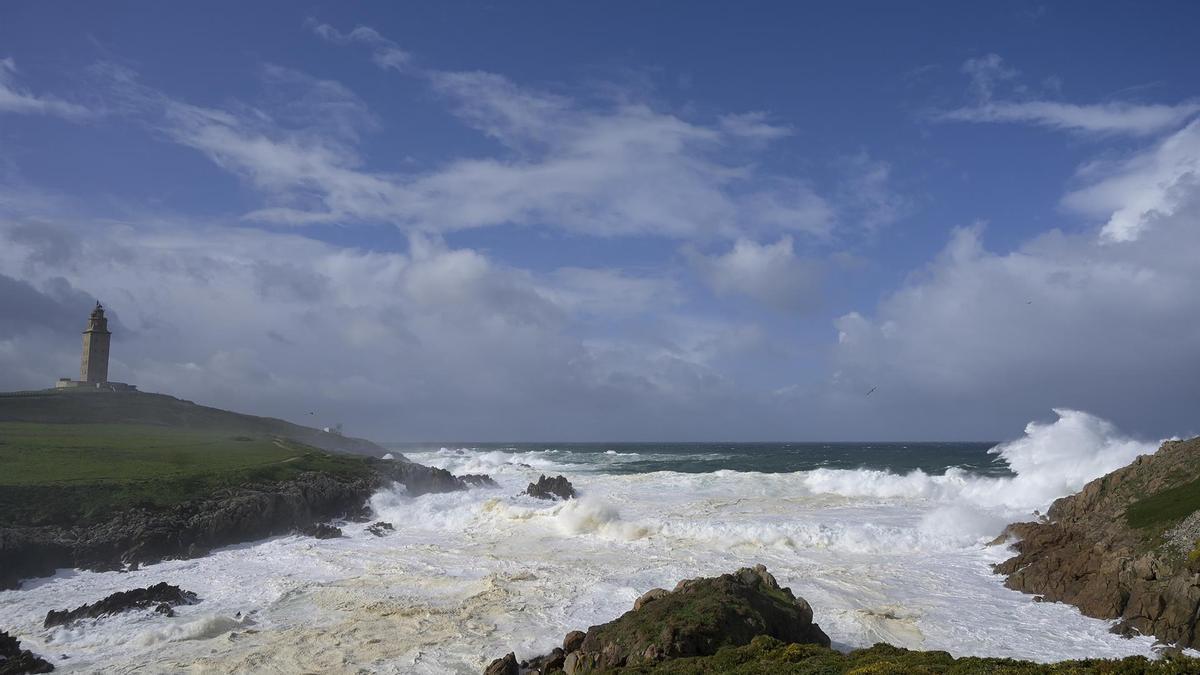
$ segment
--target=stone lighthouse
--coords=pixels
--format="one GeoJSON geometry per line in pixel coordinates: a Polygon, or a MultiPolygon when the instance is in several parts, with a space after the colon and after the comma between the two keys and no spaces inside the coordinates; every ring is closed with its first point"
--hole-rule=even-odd
{"type": "Polygon", "coordinates": [[[108,365],[110,350],[111,333],[108,328],[103,306],[98,302],[89,317],[87,328],[82,334],[82,352],[79,381],[61,377],[56,384],[56,388],[91,388],[112,391],[131,391],[137,389],[133,385],[108,381],[108,365]]]}
{"type": "Polygon", "coordinates": [[[108,365],[110,346],[111,332],[107,330],[107,321],[105,317],[103,307],[98,301],[90,316],[87,328],[83,333],[83,347],[80,372],[80,381],[89,384],[105,383],[108,379],[108,365]]]}

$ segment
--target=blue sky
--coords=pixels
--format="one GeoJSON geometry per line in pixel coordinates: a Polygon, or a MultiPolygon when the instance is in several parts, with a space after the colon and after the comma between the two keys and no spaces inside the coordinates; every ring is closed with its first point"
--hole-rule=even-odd
{"type": "Polygon", "coordinates": [[[1137,434],[1158,437],[1194,431],[1200,351],[1199,92],[1196,3],[972,3],[723,4],[719,3],[105,4],[71,6],[29,2],[0,8],[0,307],[11,319],[0,330],[0,388],[33,388],[74,372],[80,319],[96,297],[116,315],[113,377],[204,402],[296,419],[310,410],[364,434],[391,439],[755,439],[1002,438],[1058,407],[1088,409],[1137,434]]]}

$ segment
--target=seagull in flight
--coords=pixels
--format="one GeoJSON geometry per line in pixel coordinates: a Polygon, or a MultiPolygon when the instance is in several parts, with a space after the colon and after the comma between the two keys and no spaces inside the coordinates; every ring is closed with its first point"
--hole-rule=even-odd
{"type": "Polygon", "coordinates": [[[879,386],[874,386],[867,392],[866,396],[870,396],[878,387],[879,386]]]}

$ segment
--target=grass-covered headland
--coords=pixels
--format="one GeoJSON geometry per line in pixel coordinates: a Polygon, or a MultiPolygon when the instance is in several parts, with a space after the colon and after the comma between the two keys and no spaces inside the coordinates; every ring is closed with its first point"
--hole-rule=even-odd
{"type": "Polygon", "coordinates": [[[77,390],[0,393],[0,589],[18,586],[22,579],[49,574],[59,567],[110,569],[171,558],[200,556],[212,548],[310,528],[332,518],[365,516],[365,502],[373,492],[392,481],[403,483],[412,494],[459,489],[488,482],[484,477],[457,478],[444,471],[400,460],[381,460],[384,449],[368,441],[333,434],[279,420],[225,411],[158,394],[77,390]]]}
{"type": "Polygon", "coordinates": [[[310,470],[348,479],[361,479],[370,475],[366,457],[326,452],[283,437],[225,429],[195,429],[145,424],[55,424],[35,422],[0,422],[0,525],[65,525],[87,523],[129,507],[165,508],[248,483],[288,481],[310,470]]]}

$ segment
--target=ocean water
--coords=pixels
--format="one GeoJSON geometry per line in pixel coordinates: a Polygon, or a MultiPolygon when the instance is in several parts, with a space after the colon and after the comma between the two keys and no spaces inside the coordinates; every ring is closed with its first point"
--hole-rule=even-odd
{"type": "Polygon", "coordinates": [[[1004,547],[987,545],[1007,523],[1043,512],[1054,499],[1158,446],[1124,437],[1104,421],[1078,411],[1060,410],[1054,423],[1032,424],[1005,443],[555,444],[442,444],[395,447],[412,460],[462,473],[489,473],[500,487],[413,498],[400,489],[382,491],[370,500],[377,517],[397,527],[391,536],[374,538],[359,524],[344,524],[344,538],[320,541],[291,535],[220,550],[203,559],[168,562],[127,573],[63,572],[0,595],[0,623],[66,672],[315,672],[478,673],[489,660],[514,649],[521,658],[550,650],[567,631],[615,619],[648,589],[759,563],[812,604],[816,619],[841,649],[883,641],[910,648],[1040,660],[1153,653],[1151,638],[1123,639],[1108,632],[1109,622],[1084,617],[1068,605],[1033,602],[1030,596],[1007,590],[989,566],[1008,557],[1004,547]],[[178,609],[175,619],[139,612],[50,630],[40,628],[44,613],[163,580],[199,593],[202,603],[178,609]],[[566,474],[582,495],[578,500],[550,503],[519,495],[525,485],[542,474],[566,474]]]}

